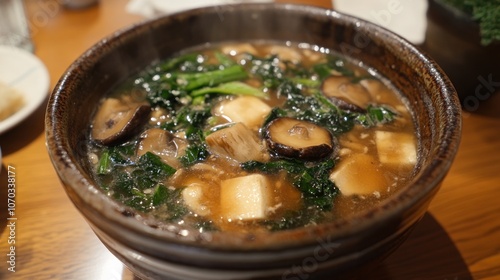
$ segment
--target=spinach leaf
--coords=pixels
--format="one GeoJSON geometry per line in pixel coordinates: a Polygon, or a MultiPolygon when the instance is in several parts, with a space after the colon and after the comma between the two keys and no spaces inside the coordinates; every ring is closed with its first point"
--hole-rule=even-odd
{"type": "Polygon", "coordinates": [[[268,229],[272,231],[276,231],[287,230],[306,226],[310,224],[320,223],[324,217],[324,211],[317,207],[306,207],[302,209],[297,211],[289,211],[279,218],[275,220],[267,220],[262,223],[268,228],[268,229]]]}
{"type": "Polygon", "coordinates": [[[249,161],[241,164],[242,170],[253,171],[258,171],[269,174],[277,173],[281,171],[286,171],[288,178],[292,183],[296,187],[301,191],[308,205],[313,205],[325,210],[329,210],[333,205],[333,199],[338,193],[338,189],[335,185],[329,178],[330,173],[334,166],[334,160],[330,159],[317,163],[312,166],[306,166],[303,161],[282,159],[268,162],[249,161]]]}
{"type": "Polygon", "coordinates": [[[196,145],[191,145],[186,149],[185,154],[184,156],[180,157],[180,161],[183,166],[187,167],[204,160],[209,157],[209,152],[204,144],[198,144],[196,145]]]}
{"type": "Polygon", "coordinates": [[[163,162],[159,156],[154,154],[150,152],[147,152],[139,158],[138,163],[138,167],[145,171],[153,180],[159,180],[157,181],[163,180],[172,175],[176,172],[176,169],[163,162]]]}
{"type": "Polygon", "coordinates": [[[266,58],[260,58],[256,56],[248,55],[251,63],[250,73],[255,76],[262,80],[264,87],[272,89],[276,89],[282,82],[285,77],[285,73],[279,66],[280,60],[277,55],[272,55],[266,58]]]}
{"type": "Polygon", "coordinates": [[[371,105],[367,108],[367,112],[364,114],[360,114],[356,116],[356,121],[362,125],[366,127],[370,127],[375,126],[379,124],[383,124],[392,122],[397,115],[397,114],[388,108],[381,106],[371,106],[371,105]]]}

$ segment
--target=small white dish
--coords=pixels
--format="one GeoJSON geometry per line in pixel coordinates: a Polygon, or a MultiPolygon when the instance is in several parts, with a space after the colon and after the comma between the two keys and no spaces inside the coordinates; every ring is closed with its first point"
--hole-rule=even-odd
{"type": "Polygon", "coordinates": [[[5,84],[15,89],[23,95],[24,99],[24,104],[21,109],[6,119],[0,121],[0,134],[1,134],[18,124],[36,110],[44,101],[48,95],[50,80],[48,72],[45,66],[36,56],[29,52],[22,49],[5,46],[0,46],[0,81],[5,84]]]}

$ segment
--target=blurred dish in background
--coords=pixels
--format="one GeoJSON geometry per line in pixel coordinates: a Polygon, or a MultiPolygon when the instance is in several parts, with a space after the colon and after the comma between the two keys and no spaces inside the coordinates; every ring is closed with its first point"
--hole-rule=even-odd
{"type": "MultiPolygon", "coordinates": [[[[40,106],[47,96],[49,89],[50,80],[48,72],[45,66],[36,56],[29,52],[18,48],[4,46],[0,46],[0,83],[3,84],[9,93],[19,94],[19,98],[22,98],[23,102],[22,106],[17,110],[4,119],[0,121],[0,134],[6,131],[19,123],[27,117],[40,106]]],[[[9,94],[0,94],[0,109],[4,108],[3,104],[9,103],[11,105],[18,101],[9,94]]]]}

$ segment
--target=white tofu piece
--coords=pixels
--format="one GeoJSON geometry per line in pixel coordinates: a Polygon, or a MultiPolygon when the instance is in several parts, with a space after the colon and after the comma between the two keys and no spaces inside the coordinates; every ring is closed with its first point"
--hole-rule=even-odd
{"type": "Polygon", "coordinates": [[[361,153],[356,153],[344,158],[334,169],[330,176],[330,180],[334,182],[343,195],[366,195],[384,191],[387,187],[388,182],[377,165],[377,159],[370,155],[361,153]]]}
{"type": "Polygon", "coordinates": [[[265,176],[258,174],[253,174],[225,180],[221,182],[220,204],[222,217],[228,220],[245,220],[262,219],[266,217],[266,209],[269,209],[271,198],[271,188],[268,181],[265,176]]]}
{"type": "Polygon", "coordinates": [[[417,160],[417,156],[415,138],[412,134],[406,133],[393,132],[381,131],[375,131],[375,137],[379,160],[383,164],[405,165],[406,164],[415,164],[417,160]]]}
{"type": "Polygon", "coordinates": [[[273,109],[268,105],[261,99],[257,97],[251,96],[240,96],[234,99],[222,102],[215,110],[215,115],[219,115],[230,122],[240,122],[244,124],[248,127],[252,129],[256,129],[260,128],[265,118],[270,112],[273,109]]]}
{"type": "Polygon", "coordinates": [[[199,184],[192,184],[182,190],[182,197],[186,205],[190,210],[196,214],[201,216],[205,216],[209,215],[211,211],[207,206],[202,203],[203,195],[203,187],[199,184]]]}
{"type": "Polygon", "coordinates": [[[229,158],[241,163],[244,162],[253,160],[260,161],[267,161],[268,157],[268,154],[265,148],[257,137],[256,133],[249,129],[248,127],[241,123],[237,123],[234,125],[217,131],[211,134],[206,137],[206,142],[208,146],[208,150],[212,153],[216,155],[229,158]]]}

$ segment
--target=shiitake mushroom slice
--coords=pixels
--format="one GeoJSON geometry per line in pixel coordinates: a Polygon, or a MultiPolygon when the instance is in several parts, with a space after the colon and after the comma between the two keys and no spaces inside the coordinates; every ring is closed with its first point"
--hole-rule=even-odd
{"type": "Polygon", "coordinates": [[[264,137],[268,147],[274,155],[279,157],[292,158],[309,161],[313,161],[322,159],[331,155],[334,150],[333,138],[330,132],[326,129],[311,122],[299,120],[288,117],[280,117],[270,122],[265,128],[264,137]]]}
{"type": "Polygon", "coordinates": [[[366,113],[367,111],[366,109],[354,104],[347,101],[339,97],[328,97],[328,100],[333,104],[342,110],[355,113],[366,113]]]}
{"type": "Polygon", "coordinates": [[[353,83],[350,77],[332,75],[328,77],[322,82],[321,89],[322,93],[331,100],[333,104],[334,104],[343,110],[355,112],[365,112],[365,108],[372,100],[370,93],[364,86],[358,83],[353,83]]]}
{"type": "Polygon", "coordinates": [[[188,143],[186,139],[181,138],[166,130],[159,128],[150,128],[141,133],[137,147],[137,156],[141,156],[149,152],[151,152],[157,155],[166,163],[176,169],[182,167],[179,158],[185,155],[185,153],[188,143]]]}
{"type": "Polygon", "coordinates": [[[94,141],[102,145],[109,146],[115,145],[125,141],[139,132],[141,127],[148,121],[151,109],[150,105],[144,102],[138,102],[127,99],[107,98],[101,105],[95,116],[93,121],[91,134],[94,141]]]}

